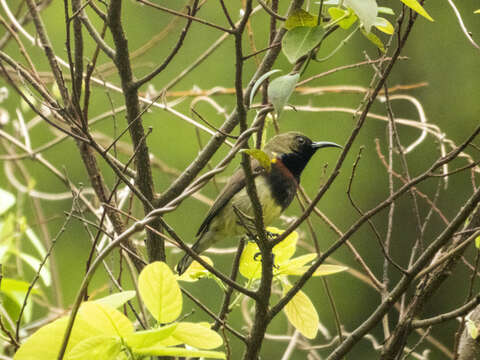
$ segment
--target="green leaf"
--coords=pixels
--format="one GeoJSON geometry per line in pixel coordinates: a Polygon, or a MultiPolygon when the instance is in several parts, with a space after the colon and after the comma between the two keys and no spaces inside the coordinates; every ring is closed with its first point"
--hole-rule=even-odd
{"type": "Polygon", "coordinates": [[[377,17],[374,25],[376,28],[385,33],[390,35],[394,33],[394,28],[392,24],[387,20],[383,18],[379,17],[377,17]]]}
{"type": "MultiPolygon", "coordinates": [[[[193,261],[192,263],[187,269],[181,276],[176,275],[178,281],[194,282],[200,279],[201,278],[209,276],[209,271],[202,266],[201,264],[196,261],[193,261]]],[[[209,264],[213,266],[213,262],[209,257],[205,256],[202,255],[201,258],[209,264]]]]}
{"type": "Polygon", "coordinates": [[[293,11],[289,17],[285,20],[284,26],[288,31],[296,27],[302,26],[309,27],[314,27],[318,25],[318,16],[313,15],[302,9],[298,9],[293,11]]]}
{"type": "Polygon", "coordinates": [[[429,20],[433,22],[434,21],[432,17],[431,17],[417,0],[400,0],[400,1],[413,10],[422,16],[429,20]]]}
{"type": "MultiPolygon", "coordinates": [[[[290,323],[305,337],[309,339],[315,338],[318,330],[319,318],[316,310],[308,296],[304,292],[300,291],[286,304],[284,311],[290,323]]],[[[289,284],[282,283],[284,296],[291,287],[289,284]]]]}
{"type": "Polygon", "coordinates": [[[479,236],[477,237],[476,237],[475,241],[475,245],[477,249],[480,249],[480,236],[479,236]]]}
{"type": "Polygon", "coordinates": [[[251,106],[254,97],[258,89],[265,80],[271,75],[277,72],[278,72],[282,71],[278,69],[274,69],[264,74],[258,79],[257,80],[252,88],[250,95],[249,104],[251,106]]]}
{"type": "Polygon", "coordinates": [[[328,12],[334,21],[343,17],[346,17],[344,18],[338,22],[338,24],[341,28],[345,30],[349,28],[355,23],[358,18],[353,11],[334,7],[328,8],[328,12]]]}
{"type": "Polygon", "coordinates": [[[476,14],[480,14],[480,9],[477,10],[473,12],[476,14]]]}
{"type": "Polygon", "coordinates": [[[137,349],[133,352],[138,355],[149,356],[166,356],[189,357],[193,357],[191,358],[199,357],[221,359],[226,359],[225,353],[221,352],[214,351],[196,350],[187,349],[178,347],[167,347],[159,345],[146,348],[137,349]]]}
{"type": "Polygon", "coordinates": [[[168,326],[164,326],[153,329],[141,331],[138,331],[129,335],[124,339],[127,345],[133,349],[150,347],[159,344],[163,340],[172,335],[178,324],[174,323],[168,326]]]}
{"type": "Polygon", "coordinates": [[[101,335],[125,337],[130,334],[133,333],[134,329],[132,322],[121,312],[109,306],[94,302],[89,301],[82,304],[78,314],[79,318],[88,323],[88,331],[92,331],[97,334],[101,335]]]}
{"type": "Polygon", "coordinates": [[[379,48],[383,53],[385,52],[385,48],[382,41],[381,41],[379,37],[378,37],[374,34],[370,32],[371,33],[367,33],[364,29],[361,29],[362,34],[371,42],[379,48]]]}
{"type": "Polygon", "coordinates": [[[274,270],[275,275],[298,275],[299,272],[305,269],[305,264],[310,262],[317,257],[317,254],[313,253],[309,254],[303,255],[287,261],[281,264],[278,268],[274,270]]]}
{"type": "Polygon", "coordinates": [[[476,325],[472,320],[468,319],[466,322],[466,324],[467,330],[469,334],[473,339],[477,339],[477,338],[479,334],[478,329],[476,325]]]}
{"type": "Polygon", "coordinates": [[[244,149],[240,151],[244,153],[245,153],[258,161],[263,168],[268,172],[270,172],[271,168],[271,160],[269,156],[263,150],[257,149],[244,149]]]}
{"type": "Polygon", "coordinates": [[[169,323],[176,320],[180,314],[182,309],[182,297],[180,289],[174,274],[165,262],[155,262],[146,266],[140,274],[138,280],[138,288],[141,296],[147,308],[155,319],[161,323],[169,323]]]}
{"type": "Polygon", "coordinates": [[[4,214],[7,210],[15,204],[16,200],[14,195],[0,188],[0,215],[4,214]]]}
{"type": "Polygon", "coordinates": [[[278,117],[280,117],[284,107],[287,103],[290,97],[294,90],[300,76],[300,74],[290,74],[279,77],[275,79],[269,84],[268,91],[268,96],[269,100],[273,105],[278,117]]]}
{"type": "Polygon", "coordinates": [[[392,9],[388,7],[380,7],[379,5],[378,9],[378,13],[380,13],[388,15],[394,15],[394,13],[393,9],[392,9]]]}
{"type": "Polygon", "coordinates": [[[305,26],[300,26],[289,30],[282,40],[282,51],[290,62],[290,63],[294,64],[298,59],[307,54],[320,42],[324,33],[324,29],[320,26],[311,27],[305,26]]]}
{"type": "MultiPolygon", "coordinates": [[[[133,325],[128,318],[118,311],[112,308],[91,302],[86,302],[81,305],[74,323],[66,351],[67,356],[74,347],[81,342],[87,339],[99,336],[108,337],[125,337],[133,332],[133,325]]],[[[42,327],[27,339],[22,345],[14,356],[14,360],[49,360],[56,359],[62,343],[64,334],[69,320],[66,316],[42,327]]]]}
{"type": "MultiPolygon", "coordinates": [[[[239,270],[242,275],[248,279],[257,279],[261,277],[261,256],[257,256],[260,251],[255,242],[248,242],[241,256],[239,270]]],[[[296,246],[298,239],[298,233],[294,231],[285,239],[273,248],[275,266],[280,267],[282,263],[286,262],[292,257],[296,250],[296,246]]],[[[283,230],[273,227],[267,227],[266,230],[277,235],[283,233],[283,230]]]]}
{"type": "Polygon", "coordinates": [[[210,329],[210,325],[206,323],[179,322],[172,335],[161,342],[161,345],[166,346],[173,346],[181,344],[186,344],[195,348],[208,350],[216,348],[223,344],[223,338],[217,333],[210,329]]]}
{"type": "MultiPolygon", "coordinates": [[[[30,287],[30,283],[24,281],[8,278],[2,278],[1,282],[0,291],[6,293],[11,293],[16,292],[24,294],[27,292],[29,287],[30,287]]],[[[38,290],[34,288],[31,292],[33,294],[39,294],[38,290]]]]}
{"type": "Polygon", "coordinates": [[[96,337],[91,337],[84,340],[75,345],[68,353],[65,360],[90,360],[94,359],[109,360],[116,360],[118,355],[122,352],[122,346],[121,339],[117,337],[107,336],[94,336],[96,337]]]}
{"type": "Polygon", "coordinates": [[[345,0],[344,5],[353,10],[360,20],[363,26],[367,33],[370,33],[371,28],[374,24],[378,12],[378,8],[377,4],[375,0],[345,0]]]}
{"type": "Polygon", "coordinates": [[[132,290],[128,290],[130,291],[125,291],[109,295],[102,298],[93,300],[93,302],[106,306],[109,306],[113,308],[118,308],[122,306],[127,302],[136,296],[136,291],[132,290]]]}

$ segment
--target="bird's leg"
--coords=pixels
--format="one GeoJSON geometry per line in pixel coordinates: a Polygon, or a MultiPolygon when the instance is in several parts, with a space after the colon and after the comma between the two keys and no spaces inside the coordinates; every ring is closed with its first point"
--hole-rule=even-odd
{"type": "MultiPolygon", "coordinates": [[[[275,264],[275,255],[272,251],[272,263],[274,264],[273,267],[275,269],[279,269],[279,266],[275,264]]],[[[254,260],[257,261],[261,261],[261,259],[259,260],[257,259],[261,256],[261,252],[258,252],[254,254],[254,260]]]]}
{"type": "Polygon", "coordinates": [[[274,233],[267,230],[265,230],[266,235],[268,239],[268,240],[273,241],[277,239],[280,235],[281,234],[274,233]]]}

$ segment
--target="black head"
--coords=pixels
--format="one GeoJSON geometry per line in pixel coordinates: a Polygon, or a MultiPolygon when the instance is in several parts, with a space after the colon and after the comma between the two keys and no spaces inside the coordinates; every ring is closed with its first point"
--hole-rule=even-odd
{"type": "Polygon", "coordinates": [[[334,147],[341,148],[340,145],[330,142],[314,142],[306,136],[298,132],[288,132],[274,137],[268,142],[264,149],[271,157],[275,157],[281,160],[294,176],[299,180],[301,173],[314,153],[320,148],[329,147],[334,147]]]}

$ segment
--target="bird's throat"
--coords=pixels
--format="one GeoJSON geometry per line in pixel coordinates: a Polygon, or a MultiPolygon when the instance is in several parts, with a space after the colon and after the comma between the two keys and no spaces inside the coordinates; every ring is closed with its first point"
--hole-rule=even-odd
{"type": "Polygon", "coordinates": [[[314,152],[310,153],[290,153],[282,155],[281,160],[283,164],[291,173],[296,180],[300,183],[300,176],[314,152]]]}

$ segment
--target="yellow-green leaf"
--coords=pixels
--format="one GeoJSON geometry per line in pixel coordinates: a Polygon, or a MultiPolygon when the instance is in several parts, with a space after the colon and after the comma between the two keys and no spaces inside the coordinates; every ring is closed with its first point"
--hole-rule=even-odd
{"type": "Polygon", "coordinates": [[[328,11],[333,21],[334,21],[343,17],[345,17],[337,23],[341,28],[345,30],[350,28],[356,21],[358,18],[355,14],[351,9],[344,9],[333,7],[332,7],[328,9],[328,11]]]}
{"type": "Polygon", "coordinates": [[[259,149],[245,149],[240,151],[243,152],[250,156],[258,161],[263,168],[269,172],[270,172],[271,168],[271,160],[269,156],[263,151],[259,149]]]}
{"type": "Polygon", "coordinates": [[[394,33],[394,26],[386,19],[379,17],[377,17],[375,22],[374,25],[376,28],[385,33],[390,35],[394,33]]]}
{"type": "Polygon", "coordinates": [[[134,328],[132,322],[122,313],[112,307],[93,302],[87,302],[81,305],[78,315],[79,318],[88,323],[89,327],[88,331],[91,331],[92,327],[99,335],[115,336],[124,337],[134,332],[134,328]]]}
{"type": "MultiPolygon", "coordinates": [[[[133,332],[133,323],[121,313],[115,309],[92,302],[87,302],[82,304],[75,320],[66,351],[67,356],[74,346],[85,340],[93,337],[102,336],[111,337],[126,336],[133,332]]],[[[42,327],[27,339],[18,350],[14,357],[15,360],[49,360],[57,358],[67,325],[69,318],[66,316],[42,327]]]]}
{"type": "Polygon", "coordinates": [[[368,33],[363,29],[361,29],[362,34],[371,42],[375,45],[383,52],[385,52],[385,48],[382,41],[381,41],[379,37],[374,34],[373,33],[373,32],[368,33]]]}
{"type": "Polygon", "coordinates": [[[132,349],[143,348],[154,346],[158,344],[163,340],[167,338],[172,335],[176,328],[178,324],[174,323],[173,324],[152,329],[142,331],[138,331],[127,336],[125,339],[126,344],[132,349]]]}
{"type": "Polygon", "coordinates": [[[475,245],[477,249],[480,249],[480,236],[479,236],[477,237],[476,237],[475,241],[475,245]]]}
{"type": "Polygon", "coordinates": [[[216,351],[195,350],[182,348],[178,347],[169,347],[158,345],[147,348],[136,349],[134,353],[139,355],[148,356],[148,355],[155,356],[167,356],[190,357],[194,358],[199,357],[221,359],[226,359],[225,353],[216,351]]]}
{"type": "Polygon", "coordinates": [[[296,27],[300,26],[313,27],[317,25],[318,17],[319,16],[313,15],[302,9],[298,9],[293,11],[289,17],[285,20],[284,26],[288,31],[296,27]]]}
{"type": "Polygon", "coordinates": [[[467,330],[470,336],[474,339],[476,339],[478,336],[479,335],[477,326],[476,325],[472,320],[468,319],[466,323],[467,330]]]}
{"type": "MultiPolygon", "coordinates": [[[[348,270],[348,267],[341,266],[335,265],[330,265],[326,264],[324,265],[320,265],[318,269],[316,270],[312,276],[326,276],[334,274],[348,270]]],[[[304,274],[308,269],[308,265],[304,267],[300,267],[295,270],[291,270],[288,275],[296,275],[300,276],[304,274]]]]}
{"type": "Polygon", "coordinates": [[[110,360],[116,360],[118,355],[122,352],[122,346],[121,339],[117,337],[105,336],[94,336],[86,339],[75,345],[71,350],[66,357],[66,360],[89,360],[93,359],[110,360]]]}
{"type": "Polygon", "coordinates": [[[176,328],[171,336],[158,343],[164,346],[173,346],[181,344],[186,344],[195,348],[208,350],[216,348],[223,344],[223,338],[217,333],[210,329],[210,325],[207,323],[179,322],[176,328]]]}
{"type": "MultiPolygon", "coordinates": [[[[204,268],[201,264],[196,261],[193,261],[192,263],[187,269],[181,276],[177,276],[177,280],[188,282],[194,282],[201,278],[208,276],[209,273],[207,269],[204,268]]],[[[213,266],[213,262],[209,257],[205,256],[201,256],[202,259],[208,263],[208,264],[213,266]]]]}
{"type": "MultiPolygon", "coordinates": [[[[243,276],[249,279],[256,279],[261,277],[261,257],[259,254],[260,250],[255,242],[248,242],[241,256],[239,270],[242,275],[243,276]]],[[[278,267],[283,263],[287,261],[292,257],[296,250],[296,246],[298,239],[298,233],[294,231],[285,239],[274,247],[273,250],[275,266],[278,267]]],[[[279,234],[283,233],[283,230],[273,227],[267,227],[266,230],[271,233],[275,234],[279,234]]]]}
{"type": "Polygon", "coordinates": [[[256,279],[261,277],[261,256],[256,256],[260,251],[258,247],[255,242],[249,241],[245,247],[241,255],[239,267],[239,271],[241,275],[248,279],[256,279]]]}
{"type": "Polygon", "coordinates": [[[182,297],[180,289],[174,274],[165,262],[155,262],[146,266],[140,274],[138,280],[138,286],[140,294],[147,308],[155,319],[161,323],[168,323],[177,319],[181,312],[182,308],[182,297]]]}
{"type": "MultiPolygon", "coordinates": [[[[309,339],[312,339],[316,337],[318,329],[319,319],[318,314],[309,297],[303,292],[299,291],[287,304],[284,309],[284,311],[290,323],[305,337],[309,339]]],[[[283,283],[282,284],[284,296],[291,287],[290,285],[283,283]]]]}
{"type": "MultiPolygon", "coordinates": [[[[273,248],[273,252],[275,256],[275,264],[278,265],[288,260],[292,257],[295,252],[299,236],[297,232],[295,230],[290,234],[282,241],[273,248]]],[[[267,227],[266,230],[271,233],[281,235],[284,231],[275,227],[267,227]]]]}
{"type": "Polygon", "coordinates": [[[413,10],[427,19],[433,22],[434,21],[432,17],[431,17],[417,0],[400,0],[400,1],[413,10]]]}
{"type": "Polygon", "coordinates": [[[480,14],[480,9],[477,10],[473,12],[476,14],[480,14]]]}
{"type": "Polygon", "coordinates": [[[102,298],[93,300],[95,303],[112,307],[113,308],[118,308],[122,306],[127,302],[136,296],[136,291],[132,290],[128,290],[130,291],[125,291],[109,295],[102,298]]]}
{"type": "Polygon", "coordinates": [[[281,264],[274,272],[275,275],[299,275],[299,272],[303,270],[308,268],[303,265],[307,264],[317,257],[318,254],[312,253],[310,254],[303,255],[287,261],[281,264]]]}

